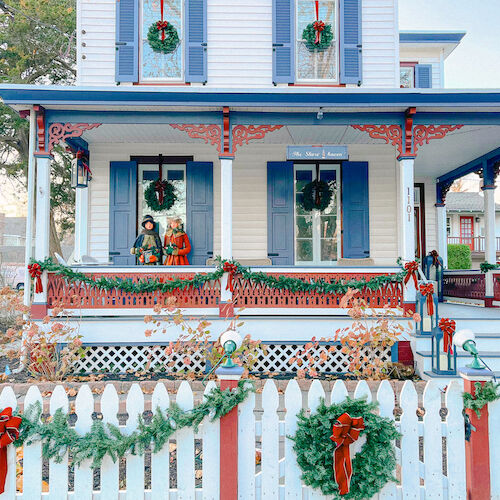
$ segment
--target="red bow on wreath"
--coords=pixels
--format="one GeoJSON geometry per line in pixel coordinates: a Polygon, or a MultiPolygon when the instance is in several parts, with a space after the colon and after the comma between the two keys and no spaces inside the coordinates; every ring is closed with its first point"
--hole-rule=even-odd
{"type": "Polygon", "coordinates": [[[232,263],[228,262],[225,262],[223,266],[223,270],[224,272],[229,274],[228,277],[227,285],[226,286],[226,290],[230,290],[232,294],[234,290],[234,275],[237,273],[238,269],[236,265],[232,263]]]}
{"type": "Polygon", "coordinates": [[[158,30],[161,31],[161,40],[164,41],[165,39],[165,30],[168,26],[168,22],[164,20],[164,0],[161,0],[160,4],[161,14],[161,21],[158,21],[156,24],[158,30]]]}
{"type": "Polygon", "coordinates": [[[340,495],[346,495],[349,491],[352,474],[352,466],[350,454],[350,445],[358,439],[361,431],[365,428],[363,417],[353,418],[347,413],[343,413],[337,420],[333,426],[332,435],[330,439],[335,442],[336,446],[334,453],[334,478],[340,490],[340,495]]]}
{"type": "Polygon", "coordinates": [[[18,416],[12,416],[12,408],[7,406],[0,414],[0,495],[5,491],[5,484],[7,473],[7,446],[17,439],[19,435],[19,429],[22,419],[18,416]]]}
{"type": "Polygon", "coordinates": [[[434,303],[433,299],[434,287],[432,283],[426,283],[428,284],[424,284],[420,285],[419,290],[421,294],[425,297],[426,297],[427,311],[429,316],[432,316],[434,313],[434,303]]]}
{"type": "Polygon", "coordinates": [[[155,189],[158,194],[158,201],[160,205],[162,205],[164,200],[164,185],[162,180],[161,178],[157,180],[155,184],[155,189]]]}
{"type": "Polygon", "coordinates": [[[418,264],[416,261],[412,261],[405,264],[404,269],[405,269],[407,273],[404,279],[404,284],[406,285],[413,277],[414,285],[415,283],[415,288],[418,288],[417,274],[418,272],[418,264]]]}
{"type": "Polygon", "coordinates": [[[453,354],[453,334],[455,333],[456,323],[454,320],[447,318],[441,318],[438,324],[439,328],[443,331],[443,352],[453,354]]]}
{"type": "Polygon", "coordinates": [[[37,263],[32,264],[28,265],[28,270],[31,278],[36,280],[35,281],[35,293],[42,293],[43,291],[43,287],[41,279],[42,271],[41,266],[37,263]]]}
{"type": "Polygon", "coordinates": [[[321,40],[321,32],[324,31],[325,27],[325,23],[323,21],[319,20],[319,1],[317,0],[315,2],[316,20],[313,24],[313,27],[316,32],[315,44],[319,44],[321,40]]]}

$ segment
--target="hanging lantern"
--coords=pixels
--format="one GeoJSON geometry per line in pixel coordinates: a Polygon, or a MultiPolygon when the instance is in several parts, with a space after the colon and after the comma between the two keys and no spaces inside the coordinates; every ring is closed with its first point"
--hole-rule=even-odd
{"type": "Polygon", "coordinates": [[[91,174],[90,170],[88,166],[88,156],[85,155],[83,151],[79,150],[76,155],[71,164],[71,186],[74,188],[87,188],[89,181],[91,178],[91,174]]]}

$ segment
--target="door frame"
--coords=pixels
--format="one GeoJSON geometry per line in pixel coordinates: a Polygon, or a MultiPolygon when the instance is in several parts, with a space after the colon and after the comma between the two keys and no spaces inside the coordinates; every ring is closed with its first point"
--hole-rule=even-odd
{"type": "Polygon", "coordinates": [[[472,252],[474,249],[474,216],[472,215],[460,215],[459,218],[460,243],[468,245],[472,252]],[[462,233],[462,221],[464,220],[466,219],[470,220],[471,234],[470,236],[463,236],[462,233]],[[470,237],[470,243],[463,243],[463,239],[469,239],[470,237]]]}
{"type": "Polygon", "coordinates": [[[415,255],[423,259],[427,255],[426,248],[426,244],[425,207],[425,183],[414,183],[414,188],[419,189],[420,193],[420,197],[419,206],[413,208],[418,208],[419,214],[419,229],[420,235],[419,241],[421,249],[421,256],[415,255]]]}

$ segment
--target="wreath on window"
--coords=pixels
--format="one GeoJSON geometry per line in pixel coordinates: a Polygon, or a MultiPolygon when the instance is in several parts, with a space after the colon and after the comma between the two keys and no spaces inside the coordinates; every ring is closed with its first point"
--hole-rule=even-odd
{"type": "Polygon", "coordinates": [[[175,188],[172,183],[166,180],[157,180],[151,182],[144,193],[144,198],[149,208],[156,212],[168,210],[173,206],[177,199],[175,188]]]}
{"type": "Polygon", "coordinates": [[[316,209],[322,211],[326,209],[330,204],[332,199],[333,193],[332,187],[325,181],[319,180],[315,180],[305,185],[302,191],[303,195],[302,205],[307,212],[316,209]]]}
{"type": "Polygon", "coordinates": [[[317,51],[324,51],[329,48],[333,40],[333,33],[331,25],[326,24],[322,21],[315,21],[315,22],[308,24],[304,30],[303,29],[302,37],[308,50],[312,52],[317,51]]]}
{"type": "Polygon", "coordinates": [[[180,41],[178,33],[174,25],[165,21],[158,21],[150,26],[147,36],[147,40],[153,51],[160,53],[168,54],[174,52],[178,46],[180,41]]]}

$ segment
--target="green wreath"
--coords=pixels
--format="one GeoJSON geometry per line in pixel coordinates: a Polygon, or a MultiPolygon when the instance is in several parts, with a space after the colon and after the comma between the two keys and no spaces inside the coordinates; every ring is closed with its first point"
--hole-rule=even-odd
{"type": "Polygon", "coordinates": [[[178,46],[180,41],[176,28],[170,23],[166,23],[166,27],[159,29],[157,24],[162,22],[160,21],[157,23],[153,23],[148,30],[147,39],[153,51],[160,53],[168,54],[174,52],[178,46]],[[165,34],[165,37],[162,41],[161,36],[163,30],[165,34]]]}
{"type": "Polygon", "coordinates": [[[309,51],[324,51],[329,48],[333,40],[333,34],[331,25],[325,23],[323,31],[321,31],[320,39],[319,43],[315,43],[317,31],[315,30],[314,25],[316,23],[309,23],[303,31],[302,36],[306,46],[309,51]]]}
{"type": "Polygon", "coordinates": [[[377,403],[368,403],[364,400],[347,398],[343,403],[326,406],[323,399],[316,412],[308,417],[302,409],[298,416],[298,426],[296,434],[288,437],[295,442],[293,447],[297,457],[297,462],[302,471],[301,479],[307,485],[320,490],[325,495],[333,495],[333,498],[342,500],[371,498],[381,490],[388,481],[398,482],[394,475],[396,467],[394,440],[400,437],[392,420],[378,416],[372,411],[377,407],[377,403]],[[334,479],[333,466],[333,459],[335,444],[330,438],[333,426],[339,416],[346,412],[353,417],[363,417],[365,427],[360,436],[366,435],[366,442],[359,453],[352,457],[352,476],[350,484],[350,490],[347,494],[340,496],[338,486],[334,479]]]}
{"type": "Polygon", "coordinates": [[[154,211],[159,212],[164,210],[168,210],[173,206],[177,199],[175,188],[169,181],[165,180],[159,181],[152,181],[144,192],[144,197],[148,207],[154,211]],[[160,188],[163,192],[163,202],[160,204],[158,193],[159,195],[160,188]]]}
{"type": "Polygon", "coordinates": [[[326,209],[330,204],[333,193],[331,187],[327,182],[315,180],[307,184],[302,190],[303,196],[302,204],[304,209],[308,211],[315,209],[322,211],[326,209]]]}

